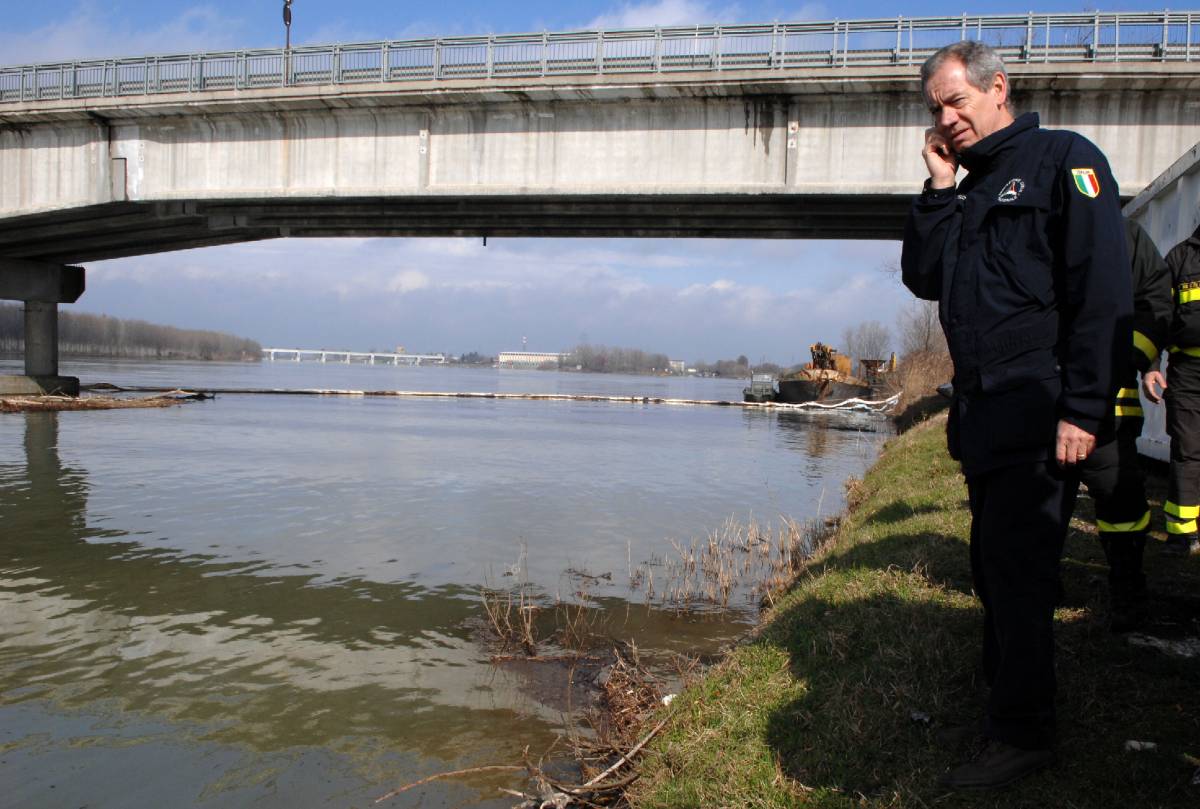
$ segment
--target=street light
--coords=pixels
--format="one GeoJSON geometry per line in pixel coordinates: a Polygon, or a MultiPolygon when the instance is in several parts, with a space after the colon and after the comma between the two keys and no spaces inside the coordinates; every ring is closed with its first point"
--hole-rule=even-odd
{"type": "Polygon", "coordinates": [[[292,0],[284,0],[283,13],[283,20],[285,27],[285,34],[286,40],[285,49],[290,50],[290,29],[292,22],[292,13],[291,8],[292,4],[292,0]]]}

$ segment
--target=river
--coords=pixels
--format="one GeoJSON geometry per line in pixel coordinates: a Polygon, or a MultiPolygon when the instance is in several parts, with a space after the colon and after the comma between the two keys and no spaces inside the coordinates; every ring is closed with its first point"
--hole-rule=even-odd
{"type": "MultiPolygon", "coordinates": [[[[496,663],[479,589],[524,586],[551,614],[553,602],[590,604],[606,634],[635,642],[647,655],[710,654],[745,631],[755,614],[753,591],[737,586],[725,611],[682,609],[666,600],[668,561],[682,547],[739,523],[812,519],[841,510],[844,478],[864,472],[876,455],[884,433],[822,416],[718,407],[555,401],[385,399],[224,395],[174,408],[0,416],[0,804],[32,807],[365,806],[390,789],[440,771],[520,760],[521,749],[544,750],[562,729],[567,701],[528,667],[496,663]],[[652,596],[642,571],[660,583],[652,596]]],[[[507,370],[296,363],[152,363],[64,362],[63,371],[89,383],[235,388],[328,388],[596,394],[740,400],[741,380],[643,377],[507,370]]],[[[496,787],[520,787],[520,777],[502,773],[428,784],[388,801],[397,807],[512,806],[496,787]]],[[[0,373],[19,373],[19,362],[0,360],[0,373]]]]}

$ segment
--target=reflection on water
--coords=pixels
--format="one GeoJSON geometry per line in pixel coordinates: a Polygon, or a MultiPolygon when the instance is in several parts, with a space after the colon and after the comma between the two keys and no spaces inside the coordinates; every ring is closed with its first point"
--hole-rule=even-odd
{"type": "MultiPolygon", "coordinates": [[[[115,539],[116,532],[88,528],[88,475],[60,461],[56,414],[25,415],[24,464],[5,463],[2,468],[0,572],[0,670],[6,747],[18,768],[32,733],[36,748],[58,747],[44,736],[55,722],[70,729],[55,752],[124,745],[106,731],[79,737],[80,709],[84,726],[146,722],[175,743],[186,740],[210,748],[299,755],[303,747],[344,755],[344,768],[382,774],[412,771],[414,755],[396,758],[397,749],[452,761],[483,738],[496,748],[512,735],[513,710],[521,710],[529,738],[549,743],[534,705],[513,704],[513,695],[478,667],[479,652],[465,627],[474,599],[464,588],[444,587],[433,593],[413,585],[358,582],[315,588],[305,576],[258,576],[248,564],[213,563],[200,554],[185,557],[115,539]]],[[[512,737],[508,752],[516,754],[521,741],[512,737]]],[[[32,793],[25,796],[36,806],[43,799],[32,793]]],[[[227,787],[244,788],[234,776],[227,787]]]]}
{"type": "MultiPolygon", "coordinates": [[[[596,594],[617,634],[652,650],[710,651],[742,630],[746,614],[729,621],[690,621],[645,608],[623,580],[627,564],[663,552],[668,538],[706,527],[744,507],[801,516],[848,472],[860,472],[874,454],[874,439],[756,412],[738,435],[734,412],[576,406],[418,403],[403,408],[364,402],[285,402],[232,398],[173,410],[0,417],[0,746],[10,802],[28,806],[359,805],[399,784],[445,769],[519,759],[521,748],[545,749],[562,724],[558,706],[535,700],[522,670],[491,667],[480,635],[477,590],[487,572],[501,579],[520,542],[529,548],[532,581],[549,597],[567,590],[560,574],[569,565],[614,573],[596,594]]],[[[494,788],[514,782],[504,777],[439,784],[396,798],[394,806],[507,806],[494,788]]]]}

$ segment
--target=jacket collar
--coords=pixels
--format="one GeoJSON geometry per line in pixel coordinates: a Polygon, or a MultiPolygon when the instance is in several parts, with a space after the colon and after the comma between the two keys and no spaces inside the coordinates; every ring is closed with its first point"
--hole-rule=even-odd
{"type": "Polygon", "coordinates": [[[1039,127],[1039,115],[1031,112],[1023,114],[1016,118],[1013,123],[1004,128],[992,133],[974,144],[959,154],[960,162],[969,173],[985,169],[999,156],[1018,146],[1024,134],[1039,127]]]}

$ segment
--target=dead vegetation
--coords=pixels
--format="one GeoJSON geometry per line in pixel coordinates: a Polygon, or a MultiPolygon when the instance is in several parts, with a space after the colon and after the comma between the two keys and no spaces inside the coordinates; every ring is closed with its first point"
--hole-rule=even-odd
{"type": "MultiPolygon", "coordinates": [[[[526,746],[520,764],[491,764],[435,774],[402,786],[379,797],[374,803],[381,803],[419,786],[438,780],[498,771],[526,772],[528,782],[522,791],[501,787],[501,793],[520,800],[513,809],[569,809],[573,807],[626,807],[625,790],[640,777],[639,763],[643,750],[669,723],[672,714],[665,715],[647,732],[658,711],[673,698],[663,696],[663,680],[644,666],[635,645],[617,643],[612,650],[612,662],[602,670],[596,680],[601,693],[601,707],[576,716],[568,712],[565,737],[561,736],[534,762],[526,746]],[[570,783],[562,777],[564,759],[577,774],[579,783],[570,783]]],[[[686,659],[676,659],[677,674],[687,683],[696,678],[697,662],[686,659]]]]}
{"type": "Polygon", "coordinates": [[[889,380],[889,392],[901,394],[895,409],[894,419],[901,432],[947,406],[948,400],[937,393],[938,386],[951,380],[953,373],[953,364],[949,354],[944,350],[915,351],[903,356],[895,372],[889,380]]]}
{"type": "Polygon", "coordinates": [[[674,555],[664,559],[653,559],[629,570],[630,589],[644,588],[646,603],[678,612],[722,612],[732,608],[740,597],[747,604],[770,604],[778,593],[789,585],[798,564],[813,553],[828,532],[828,526],[816,521],[803,523],[783,517],[776,526],[755,521],[740,522],[731,518],[703,538],[684,543],[671,539],[674,555]],[[654,567],[661,568],[658,591],[655,586],[654,567]]]}
{"type": "MultiPolygon", "coordinates": [[[[644,662],[634,642],[616,641],[616,617],[592,596],[591,587],[601,580],[612,581],[611,573],[596,575],[573,569],[564,572],[571,585],[566,597],[543,594],[527,581],[527,549],[522,545],[517,561],[501,575],[517,580],[509,587],[484,586],[480,592],[487,632],[495,646],[492,662],[507,666],[560,666],[567,693],[563,737],[535,760],[526,753],[520,764],[498,764],[440,774],[390,792],[381,801],[433,779],[504,769],[526,772],[529,780],[525,791],[501,789],[520,801],[515,808],[623,806],[625,790],[639,778],[641,749],[669,723],[667,684],[692,683],[702,673],[697,660],[679,657],[653,668],[644,662]],[[570,693],[583,682],[592,699],[571,701],[570,693]],[[578,773],[579,784],[563,781],[564,763],[578,773]]],[[[795,574],[832,533],[836,521],[802,523],[784,518],[775,524],[729,519],[702,538],[671,542],[672,554],[635,565],[631,546],[626,548],[630,591],[644,590],[647,609],[667,611],[677,616],[722,614],[746,605],[752,608],[772,606],[792,581],[795,574]]]]}

